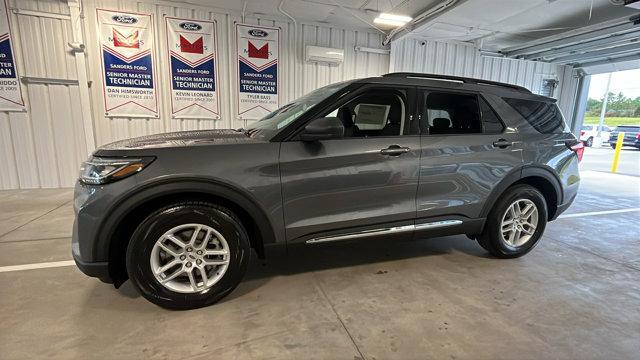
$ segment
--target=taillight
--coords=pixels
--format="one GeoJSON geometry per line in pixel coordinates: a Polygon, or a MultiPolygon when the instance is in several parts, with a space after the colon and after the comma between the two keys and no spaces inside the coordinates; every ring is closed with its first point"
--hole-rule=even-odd
{"type": "Polygon", "coordinates": [[[566,146],[572,151],[576,153],[577,156],[579,161],[581,161],[583,157],[584,149],[584,144],[580,141],[573,140],[569,140],[565,142],[566,146]]]}
{"type": "Polygon", "coordinates": [[[640,140],[640,133],[636,134],[636,139],[639,140],[640,140]]]}
{"type": "Polygon", "coordinates": [[[581,131],[580,134],[581,137],[585,135],[585,131],[581,131]]]}

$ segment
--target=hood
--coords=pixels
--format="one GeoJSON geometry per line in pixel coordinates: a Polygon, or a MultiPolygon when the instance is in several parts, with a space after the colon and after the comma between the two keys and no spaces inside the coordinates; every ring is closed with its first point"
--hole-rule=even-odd
{"type": "Polygon", "coordinates": [[[228,129],[223,130],[204,130],[186,131],[158,134],[139,137],[118,141],[104,145],[98,150],[121,150],[144,149],[179,147],[219,144],[232,144],[261,142],[261,140],[249,137],[245,132],[228,129]]]}

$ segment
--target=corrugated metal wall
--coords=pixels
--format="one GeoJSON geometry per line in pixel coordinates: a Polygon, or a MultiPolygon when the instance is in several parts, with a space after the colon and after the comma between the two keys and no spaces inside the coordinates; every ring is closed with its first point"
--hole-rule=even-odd
{"type": "MultiPolygon", "coordinates": [[[[74,105],[79,96],[77,85],[70,85],[47,83],[23,83],[22,88],[28,111],[27,113],[12,113],[0,112],[0,164],[0,189],[70,186],[77,173],[78,163],[87,156],[82,115],[74,105]]],[[[53,18],[10,13],[17,64],[20,75],[37,78],[77,80],[74,55],[69,52],[66,44],[71,38],[71,25],[69,19],[53,18]]],[[[9,2],[9,6],[55,14],[69,15],[69,9],[63,2],[56,1],[14,0],[9,2]]]]}
{"type": "Polygon", "coordinates": [[[467,43],[445,42],[428,40],[412,37],[405,37],[391,42],[391,50],[390,71],[399,71],[441,74],[470,77],[515,84],[526,87],[535,93],[539,92],[544,78],[556,78],[560,81],[553,95],[558,100],[558,104],[569,123],[571,123],[578,82],[575,71],[572,67],[547,63],[497,57],[481,56],[478,49],[474,45],[467,43]]]}
{"type": "MultiPolygon", "coordinates": [[[[77,174],[77,166],[87,155],[87,150],[118,139],[169,131],[215,128],[236,128],[246,126],[245,122],[234,119],[235,90],[234,73],[234,22],[241,22],[240,15],[212,8],[165,1],[84,0],[83,5],[83,25],[86,48],[88,78],[90,85],[92,125],[96,144],[87,144],[82,112],[79,106],[78,84],[42,84],[22,83],[28,107],[28,113],[0,113],[0,189],[72,186],[77,174]],[[96,33],[95,7],[149,13],[154,15],[156,51],[155,55],[159,81],[158,89],[161,102],[161,119],[105,118],[101,90],[100,54],[96,33]],[[201,19],[213,19],[217,20],[218,42],[219,89],[221,93],[221,120],[169,119],[169,70],[166,53],[166,40],[162,25],[164,14],[174,16],[201,19]]],[[[309,24],[298,24],[296,29],[291,22],[262,18],[247,18],[246,23],[279,26],[282,30],[281,75],[283,104],[322,85],[353,78],[377,75],[388,72],[390,55],[355,52],[354,46],[378,47],[382,40],[379,33],[334,28],[309,24]],[[303,62],[305,44],[341,48],[345,49],[345,62],[337,67],[303,62]]],[[[66,44],[72,41],[71,19],[12,14],[13,37],[20,74],[51,79],[77,80],[75,57],[66,44]]],[[[69,8],[60,0],[9,0],[10,7],[69,15],[69,8]]]]}

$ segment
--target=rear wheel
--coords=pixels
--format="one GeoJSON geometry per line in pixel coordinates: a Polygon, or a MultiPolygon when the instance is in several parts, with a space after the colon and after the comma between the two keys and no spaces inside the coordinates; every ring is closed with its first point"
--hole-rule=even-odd
{"type": "Polygon", "coordinates": [[[247,269],[250,250],[247,233],[238,218],[228,209],[208,203],[186,202],[172,205],[159,210],[148,216],[137,228],[127,249],[126,259],[129,276],[133,284],[146,299],[165,308],[178,309],[191,309],[213,304],[231,292],[239,283],[247,269]]]}
{"type": "Polygon", "coordinates": [[[521,256],[527,253],[539,242],[547,223],[547,206],[543,195],[536,189],[528,185],[522,184],[509,188],[496,203],[487,218],[483,232],[478,238],[479,244],[494,256],[501,258],[512,258],[521,256]]]}

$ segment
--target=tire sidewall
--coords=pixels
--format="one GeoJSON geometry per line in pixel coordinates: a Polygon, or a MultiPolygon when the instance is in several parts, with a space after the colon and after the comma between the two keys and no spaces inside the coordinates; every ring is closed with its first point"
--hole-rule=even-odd
{"type": "Polygon", "coordinates": [[[130,280],[143,296],[152,302],[166,308],[179,309],[191,309],[209,305],[217,301],[232,291],[240,281],[246,271],[249,253],[248,238],[244,229],[240,223],[226,213],[217,208],[204,205],[175,205],[163,209],[152,214],[141,223],[134,233],[127,249],[126,260],[130,280]],[[227,270],[220,280],[210,288],[191,294],[174,292],[166,288],[158,282],[152,271],[150,263],[151,252],[157,240],[169,230],[177,226],[191,223],[197,223],[207,225],[215,229],[223,235],[229,247],[230,253],[230,260],[227,270]]]}
{"type": "Polygon", "coordinates": [[[532,250],[538,243],[543,234],[546,227],[548,216],[548,212],[546,202],[543,195],[539,191],[532,187],[525,185],[521,185],[513,188],[505,194],[491,212],[489,224],[489,234],[493,247],[502,255],[506,257],[515,257],[523,255],[532,250]],[[502,219],[509,206],[514,202],[521,199],[527,199],[532,201],[538,209],[538,223],[535,231],[531,239],[521,246],[515,247],[505,242],[502,238],[500,231],[502,219]]]}

